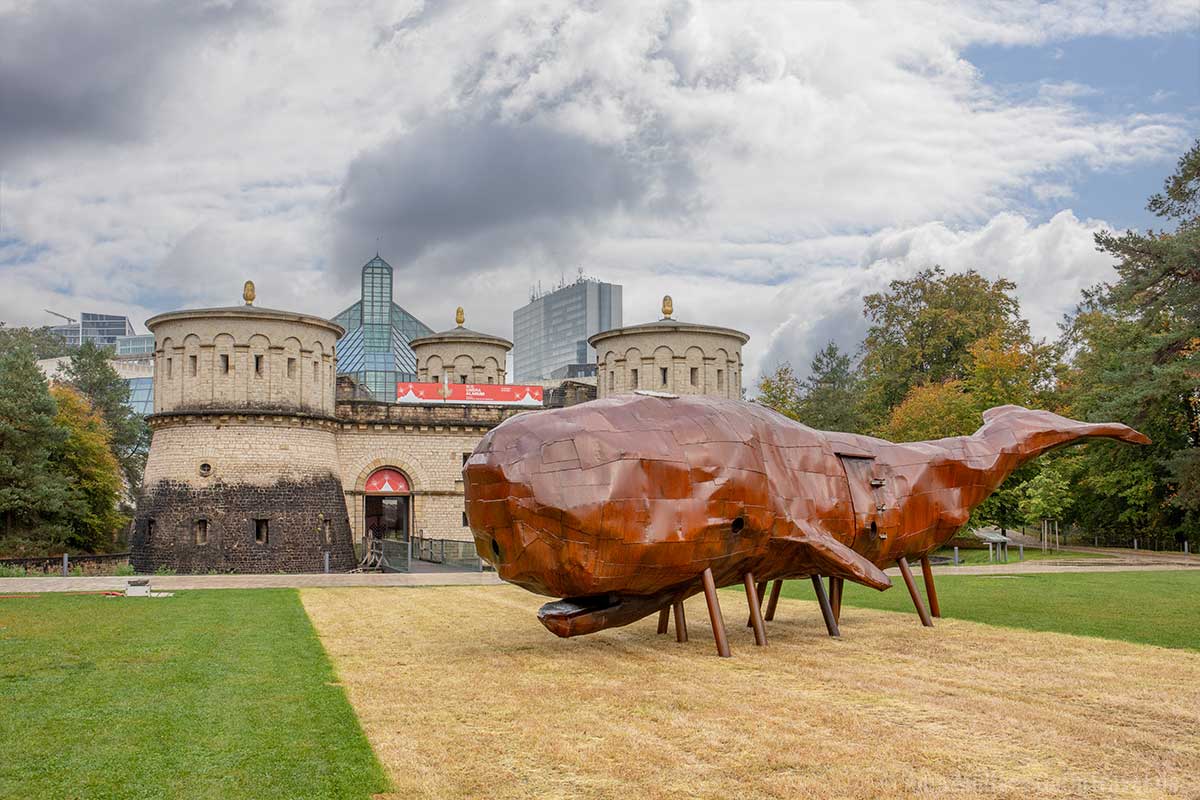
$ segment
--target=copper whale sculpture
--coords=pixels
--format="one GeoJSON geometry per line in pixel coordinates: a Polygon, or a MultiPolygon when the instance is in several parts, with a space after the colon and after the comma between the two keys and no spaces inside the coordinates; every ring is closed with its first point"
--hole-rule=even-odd
{"type": "MultiPolygon", "coordinates": [[[[714,615],[715,587],[745,582],[757,639],[761,629],[760,601],[766,581],[776,580],[773,608],[781,579],[812,577],[824,610],[827,605],[818,576],[845,580],[882,590],[892,584],[881,568],[899,563],[917,602],[906,559],[924,557],[954,536],[973,510],[1019,466],[1052,448],[1097,436],[1144,444],[1148,438],[1121,423],[1082,423],[1047,412],[1006,405],[984,412],[984,425],[973,435],[899,445],[862,435],[816,431],[758,404],[717,398],[637,393],[513,417],[486,434],[464,467],[467,518],[480,556],[494,565],[501,579],[560,600],[543,605],[538,618],[552,633],[567,637],[625,625],[660,611],[660,633],[665,631],[667,610],[675,606],[677,635],[684,638],[681,600],[704,590],[714,615]]],[[[716,642],[722,651],[723,623],[716,642]]],[[[837,625],[826,615],[831,635],[837,625]]]]}

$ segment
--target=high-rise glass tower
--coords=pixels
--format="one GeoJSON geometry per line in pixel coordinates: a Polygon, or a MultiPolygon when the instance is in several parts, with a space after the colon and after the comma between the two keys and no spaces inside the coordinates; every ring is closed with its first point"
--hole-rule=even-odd
{"type": "Polygon", "coordinates": [[[378,399],[386,401],[394,400],[397,381],[416,381],[416,357],[408,343],[413,339],[433,334],[433,330],[392,301],[393,281],[393,267],[378,255],[362,266],[360,300],[334,317],[333,321],[342,326],[347,332],[337,343],[338,374],[350,374],[378,399]]]}
{"type": "Polygon", "coordinates": [[[572,377],[594,371],[595,352],[588,344],[588,337],[602,331],[622,326],[622,286],[581,278],[575,282],[544,294],[534,294],[530,303],[514,312],[513,361],[514,381],[543,380],[560,377],[572,377]]]}

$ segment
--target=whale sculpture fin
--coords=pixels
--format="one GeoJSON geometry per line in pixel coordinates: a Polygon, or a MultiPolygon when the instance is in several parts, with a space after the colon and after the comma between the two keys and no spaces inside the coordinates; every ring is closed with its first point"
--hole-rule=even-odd
{"type": "Polygon", "coordinates": [[[843,578],[881,591],[891,587],[891,582],[886,574],[867,559],[839,541],[831,534],[806,521],[788,520],[792,531],[781,536],[775,536],[772,540],[773,545],[794,547],[801,550],[788,558],[798,565],[797,574],[811,567],[816,574],[843,578]]]}

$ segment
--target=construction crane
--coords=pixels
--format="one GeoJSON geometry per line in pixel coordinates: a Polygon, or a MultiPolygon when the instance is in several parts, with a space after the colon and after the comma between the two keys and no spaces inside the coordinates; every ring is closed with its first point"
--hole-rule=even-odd
{"type": "Polygon", "coordinates": [[[42,309],[47,313],[65,320],[71,324],[78,322],[78,320],[54,311],[47,309],[42,309]]]}

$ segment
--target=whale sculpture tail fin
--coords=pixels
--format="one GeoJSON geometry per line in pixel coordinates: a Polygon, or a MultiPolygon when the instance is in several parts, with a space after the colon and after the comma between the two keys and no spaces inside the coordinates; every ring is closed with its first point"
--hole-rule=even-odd
{"type": "Polygon", "coordinates": [[[1048,411],[1032,410],[1014,405],[1006,405],[989,409],[983,413],[984,424],[974,435],[996,445],[1003,452],[1014,453],[1022,464],[1051,449],[1089,438],[1109,438],[1135,444],[1149,444],[1151,439],[1130,427],[1119,423],[1089,423],[1077,421],[1048,411]]]}

